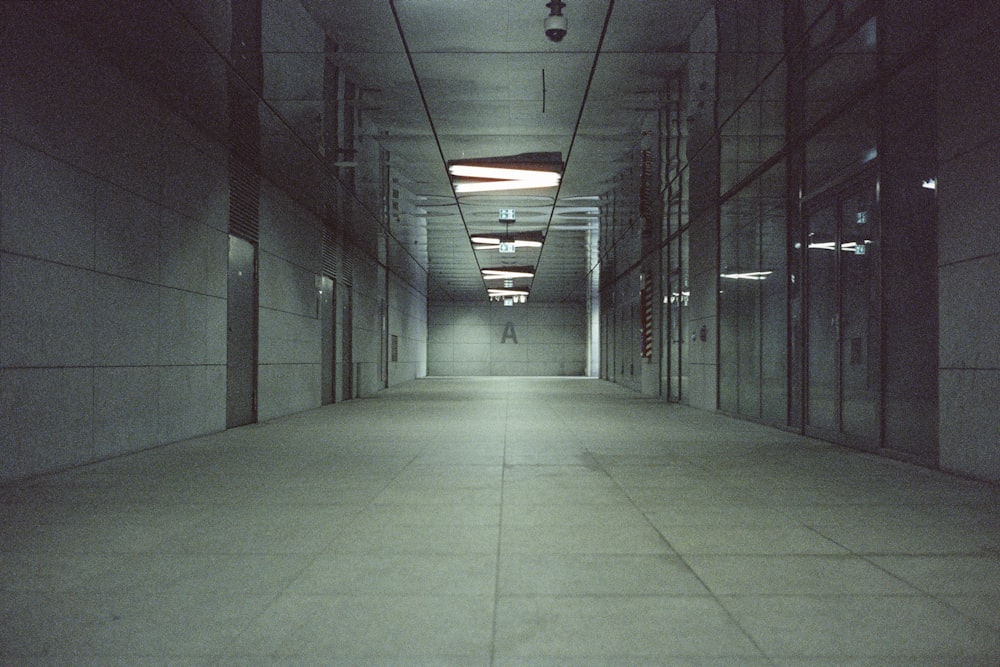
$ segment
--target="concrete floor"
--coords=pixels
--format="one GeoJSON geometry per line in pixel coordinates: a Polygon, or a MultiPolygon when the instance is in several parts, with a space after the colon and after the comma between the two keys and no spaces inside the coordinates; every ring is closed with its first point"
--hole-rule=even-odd
{"type": "Polygon", "coordinates": [[[1000,489],[743,422],[662,403],[593,379],[422,379],[367,398],[201,438],[0,489],[0,663],[14,665],[751,665],[995,665],[1000,663],[1000,489]]]}

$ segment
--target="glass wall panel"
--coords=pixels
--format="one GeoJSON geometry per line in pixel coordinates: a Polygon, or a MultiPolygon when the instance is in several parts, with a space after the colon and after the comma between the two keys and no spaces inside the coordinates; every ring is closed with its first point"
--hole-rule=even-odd
{"type": "Polygon", "coordinates": [[[760,275],[759,251],[760,213],[755,185],[741,192],[740,198],[742,202],[740,208],[742,216],[738,243],[739,273],[728,281],[736,288],[738,317],[737,323],[739,382],[739,403],[738,410],[740,414],[756,418],[760,416],[760,325],[759,316],[761,284],[767,277],[760,275]]]}
{"type": "Polygon", "coordinates": [[[661,394],[671,401],[685,401],[688,376],[687,342],[688,320],[687,311],[690,294],[687,271],[688,184],[690,171],[688,167],[686,104],[682,89],[683,79],[677,78],[668,83],[668,101],[661,117],[662,151],[662,169],[664,185],[664,209],[662,229],[661,265],[662,269],[661,282],[663,296],[661,333],[665,358],[661,362],[661,394]]]}
{"type": "Polygon", "coordinates": [[[838,45],[826,58],[824,63],[809,75],[806,87],[806,125],[811,125],[853,97],[866,83],[875,80],[877,68],[876,37],[876,23],[873,17],[846,40],[838,45]]]}
{"type": "MultiPolygon", "coordinates": [[[[804,236],[798,236],[805,256],[802,314],[804,348],[805,426],[840,441],[872,448],[886,448],[933,463],[937,447],[937,378],[936,77],[932,34],[947,6],[928,0],[905,3],[875,3],[862,0],[805,0],[801,5],[807,38],[798,79],[789,87],[792,101],[801,93],[803,143],[801,188],[797,174],[799,153],[790,162],[802,196],[804,236]]],[[[793,312],[799,310],[794,292],[789,303],[793,312]]]]}
{"type": "Polygon", "coordinates": [[[808,141],[806,148],[805,180],[807,193],[819,191],[847,173],[859,168],[877,158],[878,133],[877,98],[872,94],[861,99],[857,105],[825,127],[808,141]]]}
{"type": "Polygon", "coordinates": [[[759,282],[760,302],[761,417],[771,423],[787,424],[788,358],[788,289],[786,203],[786,169],[782,162],[763,175],[760,181],[760,257],[757,269],[764,278],[759,282]]]}
{"type": "Polygon", "coordinates": [[[761,418],[784,425],[787,419],[787,266],[785,198],[785,167],[779,163],[723,204],[720,289],[720,367],[724,382],[720,390],[723,409],[753,418],[761,418]]]}
{"type": "Polygon", "coordinates": [[[689,234],[688,229],[684,228],[678,237],[678,246],[677,255],[679,259],[679,265],[676,274],[676,311],[678,323],[676,334],[677,356],[678,400],[686,401],[688,397],[690,374],[690,361],[687,357],[688,343],[691,333],[689,311],[690,293],[689,270],[689,234]]]}
{"type": "Polygon", "coordinates": [[[839,429],[838,408],[839,400],[837,362],[839,331],[839,314],[837,270],[837,250],[838,208],[835,200],[811,212],[805,220],[807,232],[807,389],[806,422],[808,426],[834,432],[839,429]]]}
{"type": "Polygon", "coordinates": [[[677,316],[674,312],[670,260],[669,244],[665,243],[660,250],[660,265],[662,269],[660,277],[661,292],[664,296],[660,305],[661,319],[660,333],[663,356],[660,367],[660,379],[661,397],[671,400],[675,400],[675,393],[671,381],[679,352],[674,348],[675,330],[677,323],[677,316]]]}
{"type": "MultiPolygon", "coordinates": [[[[780,385],[772,400],[784,406],[787,394],[784,361],[765,371],[762,365],[766,335],[771,337],[767,349],[768,359],[785,358],[784,288],[774,285],[785,279],[784,239],[786,187],[783,168],[772,169],[754,178],[765,164],[775,161],[786,150],[785,111],[788,70],[783,46],[783,3],[765,2],[719,2],[720,57],[719,66],[721,178],[719,312],[719,403],[722,410],[758,419],[764,416],[765,372],[768,384],[780,385]],[[765,250],[764,241],[777,245],[765,250]],[[767,307],[768,321],[763,319],[767,307]]],[[[786,409],[775,410],[769,400],[768,416],[783,425],[786,420],[786,409]]]]}
{"type": "Polygon", "coordinates": [[[878,276],[878,224],[875,202],[874,183],[868,183],[842,196],[841,203],[839,251],[840,269],[840,360],[841,370],[842,432],[859,437],[868,442],[878,442],[880,415],[880,395],[879,378],[880,342],[878,276]]]}
{"type": "Polygon", "coordinates": [[[688,361],[686,355],[689,326],[687,312],[690,294],[687,270],[687,241],[688,235],[686,230],[672,239],[665,250],[670,256],[665,258],[666,274],[665,300],[667,308],[669,325],[665,328],[667,340],[668,359],[666,383],[669,401],[682,401],[686,396],[688,380],[688,361]]]}
{"type": "Polygon", "coordinates": [[[767,61],[767,67],[748,96],[725,122],[721,129],[721,189],[724,194],[783,148],[785,139],[784,121],[785,85],[786,69],[784,64],[775,64],[767,61]]]}
{"type": "Polygon", "coordinates": [[[740,198],[734,197],[723,204],[720,219],[720,259],[721,275],[719,289],[719,408],[734,413],[739,411],[739,322],[739,297],[738,280],[725,277],[739,274],[739,240],[740,198]]]}

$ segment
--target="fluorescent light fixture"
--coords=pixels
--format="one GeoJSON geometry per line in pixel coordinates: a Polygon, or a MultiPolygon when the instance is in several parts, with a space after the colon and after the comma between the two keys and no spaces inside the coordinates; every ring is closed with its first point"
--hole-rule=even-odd
{"type": "Polygon", "coordinates": [[[499,250],[501,243],[512,243],[514,248],[540,248],[543,243],[543,238],[540,234],[529,236],[527,231],[524,236],[502,238],[498,236],[479,235],[471,236],[470,239],[475,250],[499,250]]]}
{"type": "Polygon", "coordinates": [[[555,187],[559,184],[563,167],[561,153],[525,153],[518,155],[449,161],[447,168],[452,180],[456,194],[555,187]]]}
{"type": "Polygon", "coordinates": [[[498,180],[469,181],[459,182],[454,185],[455,192],[459,194],[470,193],[528,189],[548,188],[558,186],[560,179],[559,174],[540,172],[544,175],[498,180]]]}
{"type": "Polygon", "coordinates": [[[498,297],[513,296],[517,297],[522,296],[527,297],[529,293],[527,290],[523,290],[499,288],[488,288],[488,295],[491,297],[498,297]]]}
{"type": "Polygon", "coordinates": [[[759,271],[757,272],[731,273],[727,274],[720,274],[720,277],[728,279],[758,280],[765,280],[769,275],[773,274],[773,271],[759,271]]]}
{"type": "Polygon", "coordinates": [[[491,167],[459,164],[449,166],[449,173],[453,176],[497,180],[531,180],[536,179],[546,181],[554,181],[558,183],[560,176],[557,172],[542,170],[491,167]]]}
{"type": "Polygon", "coordinates": [[[519,278],[530,278],[534,277],[534,273],[530,269],[530,267],[513,267],[510,269],[502,269],[486,268],[482,269],[482,275],[484,280],[497,280],[519,278]]]}

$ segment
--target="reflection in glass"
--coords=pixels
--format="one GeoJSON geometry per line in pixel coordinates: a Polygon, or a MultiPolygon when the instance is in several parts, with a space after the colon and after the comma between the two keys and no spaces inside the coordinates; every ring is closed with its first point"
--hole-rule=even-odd
{"type": "Polygon", "coordinates": [[[808,141],[806,148],[806,192],[812,193],[821,190],[834,180],[873,161],[877,156],[877,109],[873,96],[864,98],[847,113],[828,125],[808,141]]]}
{"type": "Polygon", "coordinates": [[[806,219],[808,237],[807,244],[807,425],[831,433],[843,433],[852,439],[873,444],[878,443],[880,415],[880,313],[878,287],[878,224],[873,176],[867,176],[854,185],[827,198],[810,212],[806,219]]]}
{"type": "Polygon", "coordinates": [[[877,442],[879,393],[878,378],[879,354],[879,314],[877,284],[877,245],[870,240],[877,237],[877,218],[875,211],[873,191],[863,190],[845,197],[841,202],[840,237],[842,252],[838,253],[841,266],[840,292],[841,296],[841,374],[842,430],[871,442],[877,442]]]}
{"type": "Polygon", "coordinates": [[[723,204],[721,224],[719,301],[720,369],[720,407],[724,410],[781,424],[787,421],[787,285],[787,268],[784,194],[785,190],[785,168],[780,164],[766,172],[723,204]]]}
{"type": "MultiPolygon", "coordinates": [[[[839,321],[836,272],[837,268],[837,254],[816,246],[807,253],[807,422],[809,426],[835,432],[838,428],[837,409],[837,342],[839,335],[839,321]]],[[[809,247],[830,243],[837,244],[837,206],[835,202],[813,212],[806,221],[809,247]]]]}

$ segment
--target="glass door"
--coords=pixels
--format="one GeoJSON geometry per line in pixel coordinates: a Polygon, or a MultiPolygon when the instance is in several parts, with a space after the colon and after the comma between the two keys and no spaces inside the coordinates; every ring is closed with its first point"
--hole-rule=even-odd
{"type": "Polygon", "coordinates": [[[688,272],[688,229],[683,229],[662,249],[662,259],[665,270],[663,282],[663,323],[662,332],[664,356],[661,373],[662,388],[666,398],[672,402],[688,402],[688,362],[687,353],[690,346],[686,344],[689,329],[688,320],[688,310],[690,295],[688,272]]]}
{"type": "Polygon", "coordinates": [[[881,349],[878,267],[878,222],[876,214],[876,183],[873,174],[858,179],[832,193],[817,197],[804,208],[807,237],[806,272],[806,429],[818,435],[840,441],[875,447],[880,443],[881,403],[880,371],[881,349]]]}
{"type": "Polygon", "coordinates": [[[840,214],[835,200],[811,212],[806,220],[807,224],[807,353],[806,426],[832,433],[839,430],[838,342],[839,336],[839,301],[837,273],[837,221],[840,214]]]}

